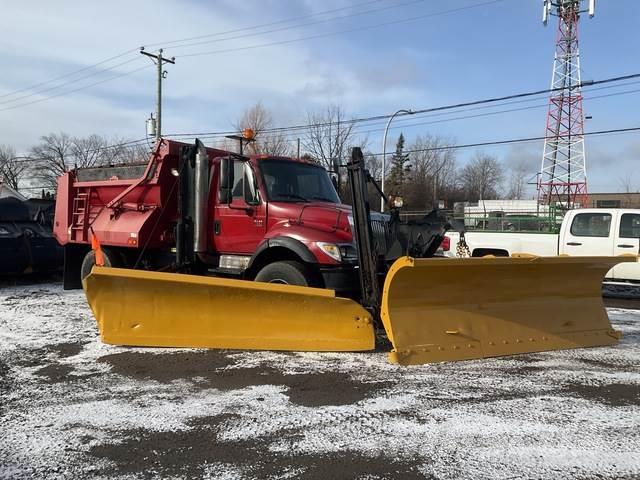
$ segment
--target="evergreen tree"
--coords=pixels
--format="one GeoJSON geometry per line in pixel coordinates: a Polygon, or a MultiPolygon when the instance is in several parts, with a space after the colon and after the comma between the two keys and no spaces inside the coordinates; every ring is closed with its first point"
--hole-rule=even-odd
{"type": "Polygon", "coordinates": [[[392,195],[398,195],[402,196],[404,189],[404,182],[405,170],[407,169],[409,160],[409,155],[404,153],[404,148],[405,140],[403,134],[401,133],[398,139],[395,152],[392,157],[390,173],[386,185],[385,191],[392,195]]]}

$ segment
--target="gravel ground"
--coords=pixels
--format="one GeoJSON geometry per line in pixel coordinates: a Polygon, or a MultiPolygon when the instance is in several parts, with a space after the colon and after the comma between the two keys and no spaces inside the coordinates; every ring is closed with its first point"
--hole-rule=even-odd
{"type": "Polygon", "coordinates": [[[625,334],[620,346],[525,355],[515,357],[401,368],[387,363],[385,353],[335,354],[141,349],[108,346],[99,342],[96,328],[81,291],[65,292],[55,283],[7,286],[0,289],[0,478],[301,478],[504,479],[523,478],[574,479],[640,478],[640,310],[609,308],[612,323],[625,334]]]}

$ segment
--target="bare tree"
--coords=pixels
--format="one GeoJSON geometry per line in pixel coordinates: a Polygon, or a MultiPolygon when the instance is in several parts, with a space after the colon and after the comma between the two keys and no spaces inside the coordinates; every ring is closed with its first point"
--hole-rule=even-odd
{"type": "Polygon", "coordinates": [[[619,186],[620,190],[624,193],[634,193],[638,191],[638,189],[633,180],[634,171],[632,171],[618,177],[619,186]]]}
{"type": "Polygon", "coordinates": [[[73,138],[71,141],[71,154],[73,165],[82,168],[98,166],[104,163],[104,156],[108,146],[105,138],[95,134],[82,138],[73,138]]]}
{"type": "Polygon", "coordinates": [[[65,133],[45,135],[40,138],[40,143],[32,147],[30,155],[36,163],[33,173],[33,177],[41,181],[44,187],[49,188],[55,188],[57,184],[57,177],[58,177],[73,167],[73,139],[65,133]]]}
{"type": "Polygon", "coordinates": [[[309,128],[302,142],[305,149],[317,162],[328,170],[336,174],[340,193],[343,188],[343,170],[340,165],[345,164],[351,152],[351,147],[358,146],[364,151],[368,142],[366,138],[357,139],[353,130],[353,123],[347,119],[345,113],[339,105],[331,104],[325,110],[318,112],[308,112],[308,119],[309,128]]]}
{"type": "Polygon", "coordinates": [[[305,149],[323,166],[329,170],[335,171],[337,166],[345,160],[353,143],[353,123],[347,120],[341,106],[331,104],[324,111],[308,113],[309,130],[303,142],[305,149]]]}
{"type": "Polygon", "coordinates": [[[283,131],[275,132],[269,132],[268,130],[273,128],[273,118],[271,113],[263,106],[260,101],[253,106],[244,111],[243,115],[234,125],[237,130],[242,131],[248,128],[253,130],[256,141],[249,144],[247,148],[250,153],[257,154],[263,154],[277,156],[287,156],[291,154],[291,145],[283,131]]]}
{"type": "Polygon", "coordinates": [[[509,169],[510,171],[508,179],[508,183],[507,198],[512,199],[519,200],[523,198],[525,193],[526,183],[527,177],[531,174],[528,163],[522,159],[510,164],[509,169]]]}
{"type": "Polygon", "coordinates": [[[480,153],[476,153],[475,157],[463,168],[460,174],[460,179],[467,198],[468,200],[473,201],[498,198],[500,186],[503,179],[502,167],[496,158],[486,154],[480,153]]]}
{"type": "Polygon", "coordinates": [[[28,169],[28,163],[23,159],[16,158],[15,150],[11,147],[6,145],[0,145],[0,181],[4,182],[14,189],[18,191],[20,181],[24,176],[28,169]]]}
{"type": "Polygon", "coordinates": [[[150,146],[143,143],[132,143],[123,138],[117,137],[113,137],[108,146],[102,149],[101,154],[101,159],[100,163],[103,165],[127,164],[136,163],[145,163],[149,161],[150,153],[150,146]]]}
{"type": "Polygon", "coordinates": [[[431,135],[417,136],[413,144],[409,147],[410,155],[411,169],[406,190],[407,197],[406,202],[409,209],[426,209],[436,206],[437,199],[446,199],[451,191],[455,190],[456,176],[456,166],[454,150],[446,146],[453,144],[453,140],[431,135]]]}
{"type": "Polygon", "coordinates": [[[33,159],[35,166],[32,170],[33,178],[39,180],[44,188],[56,189],[57,178],[66,172],[74,168],[85,168],[122,163],[130,163],[148,160],[148,149],[141,144],[123,145],[124,141],[120,141],[112,144],[104,137],[95,134],[87,137],[71,137],[65,133],[44,135],[38,144],[31,149],[30,157],[33,159]]]}

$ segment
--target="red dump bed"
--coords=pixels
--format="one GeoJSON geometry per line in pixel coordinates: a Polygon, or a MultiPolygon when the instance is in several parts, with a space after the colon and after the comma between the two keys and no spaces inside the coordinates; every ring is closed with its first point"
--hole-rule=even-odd
{"type": "MultiPolygon", "coordinates": [[[[80,169],[66,173],[58,179],[57,199],[54,226],[54,235],[61,244],[75,243],[85,244],[90,242],[91,228],[103,245],[131,247],[145,246],[152,247],[166,247],[174,244],[174,227],[177,220],[177,203],[178,183],[177,170],[182,147],[188,144],[163,139],[152,154],[149,162],[145,164],[80,169]]],[[[207,149],[210,159],[229,154],[223,150],[207,149]]]]}

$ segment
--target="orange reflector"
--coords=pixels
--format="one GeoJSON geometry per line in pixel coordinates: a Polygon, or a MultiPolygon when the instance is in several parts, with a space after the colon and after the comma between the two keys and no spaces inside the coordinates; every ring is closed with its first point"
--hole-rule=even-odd
{"type": "Polygon", "coordinates": [[[92,228],[91,231],[91,247],[94,252],[95,258],[95,264],[99,266],[104,266],[104,257],[99,240],[94,233],[92,228]]]}

